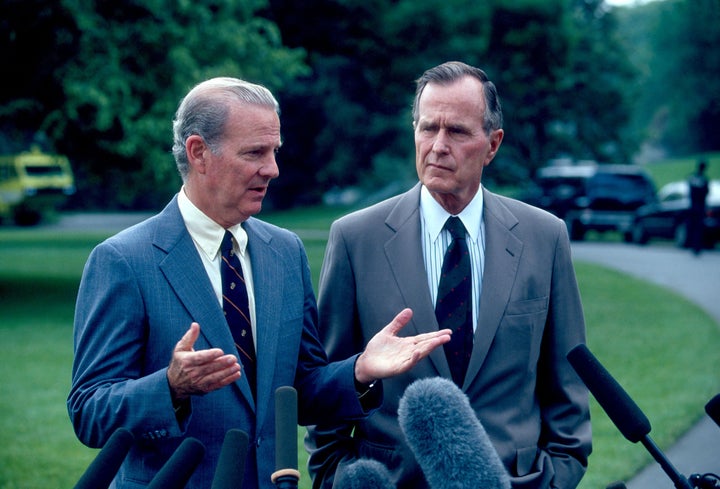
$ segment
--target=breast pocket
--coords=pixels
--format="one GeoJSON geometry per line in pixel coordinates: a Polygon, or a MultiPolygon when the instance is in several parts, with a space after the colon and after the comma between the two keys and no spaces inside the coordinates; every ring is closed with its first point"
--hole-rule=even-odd
{"type": "Polygon", "coordinates": [[[533,315],[540,313],[546,314],[550,297],[544,296],[544,297],[510,302],[506,310],[506,317],[511,316],[533,315]]]}
{"type": "Polygon", "coordinates": [[[527,365],[528,369],[533,370],[538,358],[545,321],[547,316],[549,297],[541,297],[532,299],[511,302],[508,305],[493,344],[493,350],[507,359],[514,358],[515,362],[508,362],[508,365],[513,364],[517,366],[521,364],[527,365]]]}

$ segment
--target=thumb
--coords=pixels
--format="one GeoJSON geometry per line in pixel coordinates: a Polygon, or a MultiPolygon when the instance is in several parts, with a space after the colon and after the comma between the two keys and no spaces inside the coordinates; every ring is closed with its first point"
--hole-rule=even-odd
{"type": "Polygon", "coordinates": [[[192,322],[189,329],[187,331],[177,344],[176,343],[175,351],[193,351],[194,344],[199,336],[200,328],[198,322],[192,322]]]}
{"type": "Polygon", "coordinates": [[[413,315],[413,311],[409,308],[405,308],[397,314],[393,320],[386,326],[386,332],[395,335],[409,322],[413,315]]]}

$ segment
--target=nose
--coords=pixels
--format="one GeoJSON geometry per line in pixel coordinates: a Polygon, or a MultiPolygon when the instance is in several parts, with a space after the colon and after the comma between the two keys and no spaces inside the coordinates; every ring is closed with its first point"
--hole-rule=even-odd
{"type": "Polygon", "coordinates": [[[266,162],[261,166],[260,170],[260,174],[269,179],[273,179],[279,177],[279,167],[277,163],[275,155],[269,156],[266,162]]]}
{"type": "Polygon", "coordinates": [[[449,147],[447,143],[447,135],[445,131],[441,129],[436,135],[432,145],[432,152],[440,154],[445,154],[449,152],[449,147]]]}

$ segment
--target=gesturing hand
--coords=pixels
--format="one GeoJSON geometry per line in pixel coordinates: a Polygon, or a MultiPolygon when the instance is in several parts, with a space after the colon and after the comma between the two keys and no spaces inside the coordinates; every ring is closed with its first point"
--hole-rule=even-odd
{"type": "Polygon", "coordinates": [[[205,350],[195,351],[193,347],[199,335],[200,327],[198,323],[193,322],[188,330],[175,347],[167,373],[168,381],[174,398],[178,400],[186,398],[191,395],[202,395],[230,384],[240,379],[240,366],[237,359],[234,355],[226,354],[220,349],[216,348],[205,350]]]}
{"type": "Polygon", "coordinates": [[[368,384],[378,379],[385,378],[406,372],[428,355],[437,347],[450,341],[451,330],[445,329],[429,333],[406,337],[400,337],[396,334],[409,322],[413,314],[411,309],[405,308],[395,318],[369,341],[364,351],[358,358],[355,364],[355,379],[362,384],[368,384]]]}

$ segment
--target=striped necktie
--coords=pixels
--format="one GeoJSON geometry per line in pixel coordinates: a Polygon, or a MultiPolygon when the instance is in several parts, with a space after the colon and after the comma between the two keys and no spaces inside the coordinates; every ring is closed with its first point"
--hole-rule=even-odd
{"type": "Polygon", "coordinates": [[[470,257],[465,234],[465,229],[460,219],[453,216],[446,221],[445,227],[453,237],[444,257],[435,310],[440,329],[452,329],[451,342],[445,343],[444,348],[454,382],[461,387],[463,383],[473,346],[472,305],[472,281],[470,257]]]}
{"type": "Polygon", "coordinates": [[[256,392],[256,358],[249,310],[247,290],[240,262],[233,248],[233,235],[227,230],[221,245],[221,272],[223,292],[223,310],[243,367],[243,375],[247,378],[254,396],[256,392]]]}

